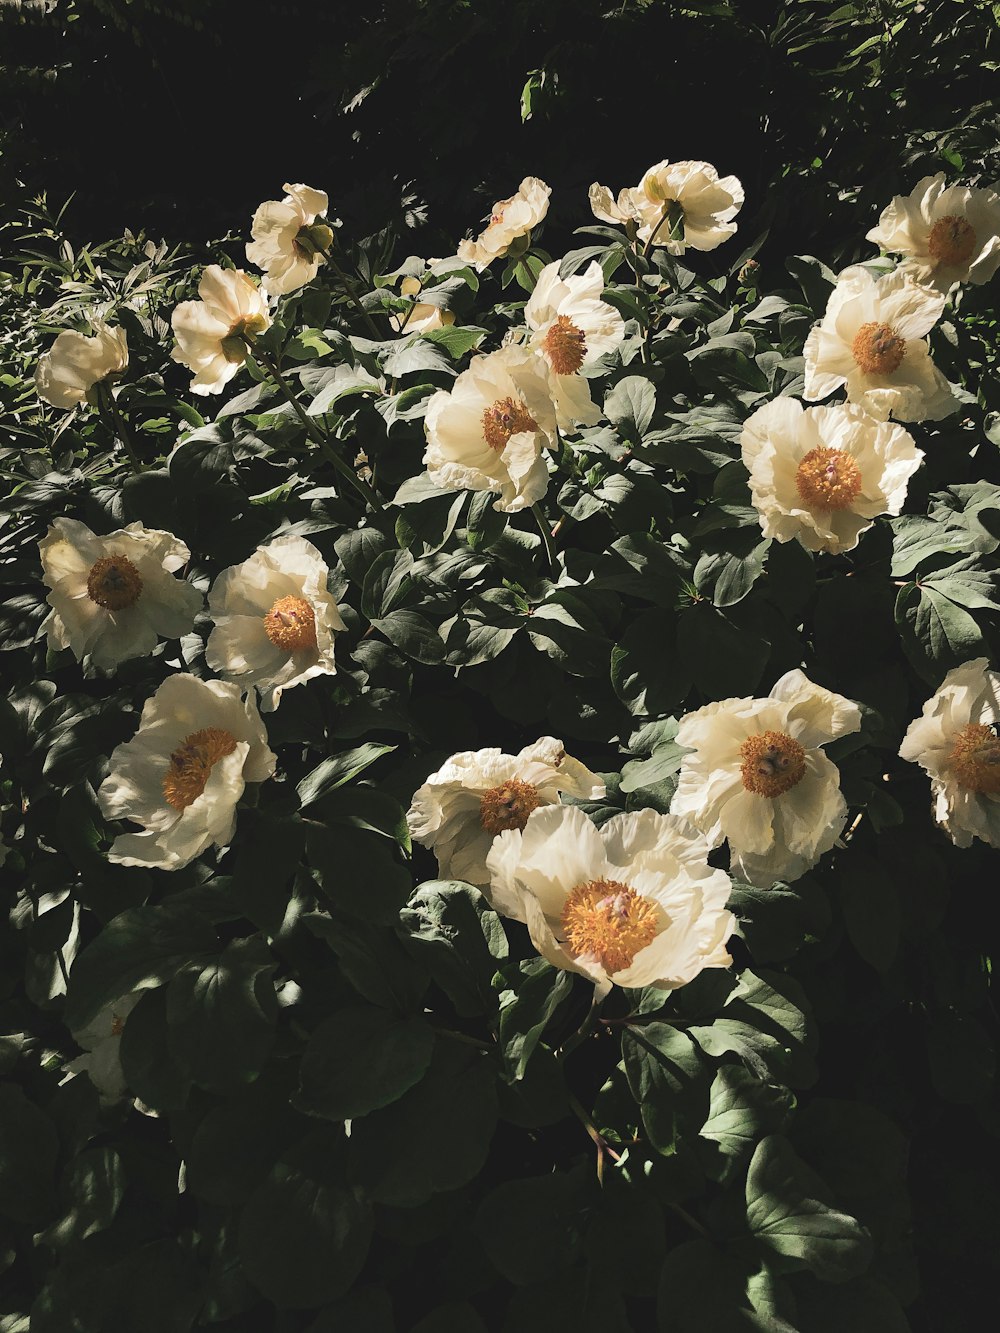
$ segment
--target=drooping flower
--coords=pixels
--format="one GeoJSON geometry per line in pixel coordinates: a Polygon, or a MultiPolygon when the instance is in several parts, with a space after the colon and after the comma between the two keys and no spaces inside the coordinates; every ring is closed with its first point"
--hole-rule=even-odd
{"type": "Polygon", "coordinates": [[[120,998],[105,1006],[89,1024],[73,1032],[74,1041],[86,1052],[68,1063],[65,1067],[70,1074],[85,1073],[98,1091],[102,1105],[109,1105],[119,1101],[126,1095],[127,1087],[121,1062],[120,1047],[126,1019],[142,997],[142,991],[137,991],[120,998]]]}
{"type": "Polygon", "coordinates": [[[301,184],[284,183],[285,197],[282,201],[269,200],[258,206],[250,229],[254,240],[245,247],[247,260],[265,272],[264,286],[272,295],[282,295],[296,291],[314,279],[320,266],[325,264],[333,241],[333,229],[323,220],[327,212],[329,199],[326,193],[301,184]]]}
{"type": "Polygon", "coordinates": [[[593,424],[601,418],[600,409],[593,403],[587,381],[579,372],[621,344],[625,335],[624,319],[617,310],[602,300],[604,277],[600,265],[593,261],[583,274],[559,278],[559,262],[553,262],[542,269],[525,308],[525,321],[531,333],[529,344],[547,363],[551,372],[551,389],[560,429],[570,429],[577,424],[593,424]]]}
{"type": "Polygon", "coordinates": [[[907,484],[924,457],[907,431],[894,423],[878,421],[853,404],[803,408],[799,402],[783,396],[766,404],[746,419],[741,436],[742,458],[750,473],[749,485],[764,536],[785,542],[796,539],[808,550],[838,553],[853,549],[878,514],[899,515],[906,498],[907,484]]]}
{"type": "Polygon", "coordinates": [[[35,376],[36,392],[47,402],[56,407],[69,409],[91,399],[95,384],[119,378],[129,364],[126,331],[94,320],[92,337],[70,330],[60,333],[49,350],[40,357],[35,376]]]}
{"type": "MultiPolygon", "coordinates": [[[[455,316],[453,312],[431,302],[415,300],[410,310],[399,314],[389,314],[389,321],[397,332],[413,333],[426,332],[455,324],[455,316]]],[[[402,279],[400,286],[401,295],[405,297],[417,297],[422,290],[423,285],[420,279],[414,276],[407,276],[402,279]]]]}
{"type": "Polygon", "coordinates": [[[905,261],[902,267],[917,281],[946,293],[957,283],[982,284],[989,280],[1000,266],[1000,195],[993,190],[946,185],[944,172],[920,180],[908,196],[895,196],[882,213],[876,226],[867,233],[867,238],[885,251],[902,255],[905,261]]]}
{"type": "Polygon", "coordinates": [[[840,273],[822,321],[811,330],[805,344],[805,400],[820,400],[844,386],[848,399],[882,421],[891,415],[902,421],[940,420],[958,406],[946,379],[932,362],[925,336],[942,315],[945,295],[920,285],[901,269],[876,279],[862,266],[853,266],[840,273]]]}
{"type": "Polygon", "coordinates": [[[522,181],[516,194],[494,204],[486,227],[475,240],[465,239],[458,244],[457,257],[481,271],[496,259],[511,252],[520,253],[526,246],[531,230],[545,218],[549,208],[550,187],[538,178],[526,177],[522,181]]]}
{"type": "Polygon", "coordinates": [[[911,722],[899,751],[901,757],[924,768],[931,780],[934,818],[958,847],[968,847],[976,837],[991,846],[1000,847],[1000,742],[997,732],[1000,727],[1000,673],[988,669],[987,658],[977,658],[949,671],[936,693],[924,704],[921,717],[911,722]]]}
{"type": "Polygon", "coordinates": [[[262,545],[247,561],[221,572],[209,593],[209,608],[215,623],[207,644],[206,660],[211,669],[245,689],[256,685],[264,713],[276,709],[283,691],[319,675],[335,673],[334,632],[345,629],[334,596],[327,590],[328,568],[314,544],[299,536],[282,536],[262,545]]]}
{"type": "Polygon", "coordinates": [[[190,558],[188,547],[169,532],[145,529],[138,521],[105,536],[97,536],[84,524],[72,518],[57,518],[39,544],[43,580],[50,590],[46,599],[53,609],[45,623],[51,649],[71,648],[78,660],[89,654],[97,667],[112,671],[120,662],[151,653],[159,638],[175,639],[190,631],[203,598],[194,586],[173,576],[190,558]]]}
{"type": "Polygon", "coordinates": [[[736,923],[726,906],[732,886],[725,872],[708,866],[709,843],[685,820],[648,810],[615,815],[598,829],[578,807],[554,806],[531,813],[522,829],[500,833],[486,859],[491,881],[487,894],[497,912],[526,923],[533,945],[554,966],[583,974],[595,982],[599,997],[613,986],[676,988],[694,979],[705,967],[728,967],[732,961],[725,947],[736,923]]]}
{"type": "Polygon", "coordinates": [[[561,742],[551,737],[544,737],[511,756],[493,748],[455,754],[415,792],[407,819],[412,838],[435,851],[441,877],[460,879],[482,888],[490,882],[485,861],[494,837],[503,831],[523,828],[530,814],[538,808],[559,803],[561,792],[585,800],[600,800],[605,794],[605,785],[581,763],[566,754],[561,742]]]}
{"type": "Polygon", "coordinates": [[[272,775],[276,762],[251,694],[243,701],[238,686],[222,681],[205,681],[186,673],[169,677],[145,703],[136,736],[116,748],[110,759],[110,770],[97,795],[106,819],[126,819],[142,826],[143,831],[119,834],[107,856],[113,862],[175,870],[183,867],[213,844],[228,845],[236,825],[236,806],[247,782],[260,783],[272,775]]]}
{"type": "Polygon", "coordinates": [[[267,329],[271,323],[265,294],[248,274],[241,270],[226,270],[217,265],[208,265],[199,283],[199,300],[183,302],[174,309],[171,322],[178,345],[171,354],[172,358],[195,372],[191,385],[192,392],[202,396],[221,392],[246,360],[247,350],[244,335],[255,335],[267,329]]]}
{"type": "Polygon", "coordinates": [[[590,203],[596,218],[616,224],[634,224],[638,240],[667,249],[670,254],[683,254],[687,248],[703,251],[713,250],[736,233],[737,225],[733,220],[745,202],[742,185],[736,176],[719,177],[713,165],[699,161],[669,162],[665,160],[648,169],[637,187],[621,190],[616,201],[608,188],[595,182],[590,188],[590,203]]]}
{"type": "Polygon", "coordinates": [[[525,348],[510,345],[490,354],[474,357],[468,369],[458,375],[450,391],[440,390],[430,398],[425,417],[427,448],[423,459],[432,481],[443,489],[487,490],[499,494],[494,508],[512,513],[538,502],[548,487],[548,470],[542,450],[555,442],[556,419],[546,362],[525,348]]]}
{"type": "Polygon", "coordinates": [[[709,704],[684,717],[677,730],[677,743],[693,751],[683,759],[671,813],[684,817],[704,833],[713,847],[729,841],[732,870],[753,884],[767,886],[777,879],[789,881],[799,877],[833,846],[845,825],[847,808],[840,789],[839,772],[820,747],[861,727],[861,713],[856,703],[810,682],[800,669],[782,675],[766,699],[735,698],[709,704]]]}

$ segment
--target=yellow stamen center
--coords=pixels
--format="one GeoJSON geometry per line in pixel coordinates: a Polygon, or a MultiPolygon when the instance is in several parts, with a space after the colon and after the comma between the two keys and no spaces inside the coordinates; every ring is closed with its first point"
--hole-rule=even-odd
{"type": "Polygon", "coordinates": [[[805,772],[805,753],[802,746],[786,733],[766,731],[746,738],[741,747],[741,776],[744,787],[749,792],[772,798],[782,795],[800,782],[805,772]]]}
{"type": "Polygon", "coordinates": [[[849,507],[861,491],[862,477],[856,460],[847,452],[827,447],[818,447],[808,452],[799,464],[796,474],[796,486],[803,504],[812,511],[842,510],[849,507]]]}
{"type": "Polygon", "coordinates": [[[928,240],[928,250],[932,258],[943,266],[958,266],[966,264],[976,250],[977,240],[975,231],[965,219],[955,215],[945,215],[937,220],[931,230],[928,240]]]}
{"type": "Polygon", "coordinates": [[[237,742],[232,733],[220,728],[207,728],[188,735],[178,748],[171,754],[169,766],[162,785],[165,800],[176,810],[182,811],[194,802],[203,792],[215,763],[235,750],[237,742]]]}
{"type": "Polygon", "coordinates": [[[263,618],[265,633],[272,644],[290,653],[299,652],[315,648],[317,644],[314,610],[306,600],[292,596],[287,596],[276,600],[269,611],[263,618]]]}
{"type": "Polygon", "coordinates": [[[887,375],[897,370],[905,354],[905,340],[897,334],[891,326],[870,321],[859,328],[852,342],[852,354],[857,365],[867,374],[887,375]]]}
{"type": "Polygon", "coordinates": [[[559,315],[547,331],[542,347],[553,369],[558,375],[575,374],[583,364],[586,353],[586,341],[584,332],[573,324],[567,316],[559,315]]]}
{"type": "Polygon", "coordinates": [[[584,956],[596,960],[609,975],[630,967],[637,953],[652,942],[658,930],[658,913],[656,904],[640,895],[629,885],[615,881],[600,879],[576,886],[566,901],[561,920],[565,943],[576,958],[584,956]]]}
{"type": "Polygon", "coordinates": [[[105,609],[116,611],[132,606],[140,596],[143,586],[143,581],[135,565],[128,557],[119,554],[101,558],[92,566],[87,579],[87,594],[92,601],[105,609]]]}
{"type": "Polygon", "coordinates": [[[949,759],[949,764],[959,785],[972,792],[994,795],[1000,794],[1000,740],[989,726],[982,724],[969,724],[956,735],[949,759]]]}
{"type": "Polygon", "coordinates": [[[531,812],[541,805],[541,798],[533,784],[511,779],[482,794],[480,808],[480,821],[484,830],[493,837],[506,830],[523,829],[531,812]]]}
{"type": "Polygon", "coordinates": [[[483,435],[488,446],[499,454],[504,450],[512,436],[521,432],[537,430],[537,424],[523,404],[511,397],[495,402],[483,411],[482,422],[483,435]]]}

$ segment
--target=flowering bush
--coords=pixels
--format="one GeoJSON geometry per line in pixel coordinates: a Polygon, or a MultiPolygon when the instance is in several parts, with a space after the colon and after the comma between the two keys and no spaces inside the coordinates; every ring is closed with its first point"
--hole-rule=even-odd
{"type": "Polygon", "coordinates": [[[116,1328],[530,1333],[564,1323],[587,1329],[799,1333],[905,1330],[922,1262],[953,1220],[912,1216],[907,1147],[926,1190],[929,1152],[953,1114],[989,1119],[993,1068],[987,940],[968,925],[990,915],[1000,808],[997,689],[1000,404],[987,282],[997,196],[924,181],[872,233],[901,263],[864,245],[871,218],[858,217],[856,263],[839,275],[809,256],[760,263],[764,235],[741,236],[744,187],[705,162],[660,162],[617,196],[595,184],[584,245],[553,256],[541,244],[560,200],[532,176],[445,260],[399,255],[386,233],[353,245],[330,220],[326,193],[301,184],[257,209],[250,234],[196,266],[130,235],[105,262],[8,273],[3,295],[25,326],[10,380],[37,378],[38,396],[4,422],[1,828],[11,909],[4,944],[0,1205],[12,1274],[0,1329],[105,1333],[116,1328]],[[943,251],[941,200],[970,200],[943,251]]]}

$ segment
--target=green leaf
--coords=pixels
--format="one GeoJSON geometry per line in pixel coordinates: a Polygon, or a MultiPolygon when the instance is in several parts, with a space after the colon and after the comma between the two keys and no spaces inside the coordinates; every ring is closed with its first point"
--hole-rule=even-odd
{"type": "Polygon", "coordinates": [[[677,652],[685,663],[700,692],[709,700],[713,700],[752,693],[759,683],[770,653],[770,647],[766,640],[751,631],[736,624],[713,607],[703,602],[691,606],[680,618],[677,633],[677,652]]]}
{"type": "Polygon", "coordinates": [[[708,1239],[689,1241],[673,1248],[668,1254],[661,1272],[658,1303],[658,1328],[661,1333],[798,1333],[791,1325],[754,1309],[747,1289],[753,1274],[735,1257],[723,1253],[708,1239]]]}
{"type": "Polygon", "coordinates": [[[166,993],[163,988],[145,993],[128,1017],[121,1040],[120,1057],[126,1086],[147,1105],[161,1112],[181,1110],[186,1104],[192,1080],[181,1068],[170,1049],[166,1007],[166,993]]]}
{"type": "Polygon", "coordinates": [[[573,1170],[503,1183],[484,1199],[476,1214],[474,1229],[495,1268],[505,1279],[517,1285],[539,1282],[573,1263],[580,1253],[585,1232],[598,1201],[593,1174],[587,1166],[578,1166],[573,1170]]]}
{"type": "Polygon", "coordinates": [[[543,958],[524,960],[518,965],[520,975],[515,996],[501,1008],[499,1033],[501,1046],[513,1079],[522,1080],[529,1061],[549,1022],[572,991],[572,975],[554,967],[543,958]]]}
{"type": "Polygon", "coordinates": [[[709,1115],[700,1132],[700,1137],[710,1141],[716,1146],[723,1159],[722,1163],[710,1168],[715,1178],[725,1181],[731,1178],[738,1164],[747,1159],[757,1142],[766,1135],[782,1129],[794,1103],[794,1098],[786,1087],[761,1080],[739,1065],[723,1064],[716,1073],[711,1090],[709,1115]]]}
{"type": "Polygon", "coordinates": [[[653,1022],[628,1026],[622,1034],[622,1049],[629,1086],[641,1109],[642,1119],[652,1145],[661,1153],[672,1154],[687,1124],[704,1122],[708,1108],[709,1080],[708,1071],[693,1040],[686,1032],[665,1023],[653,1022]]]}
{"type": "Polygon", "coordinates": [[[507,940],[500,919],[477,889],[458,881],[428,881],[418,887],[400,918],[406,933],[403,938],[406,948],[431,974],[433,978],[446,992],[459,1013],[464,1016],[474,1016],[495,1010],[497,999],[491,982],[499,964],[507,957],[507,940]]]}
{"type": "Polygon", "coordinates": [[[486,331],[481,328],[453,325],[431,330],[423,333],[423,337],[444,348],[451,357],[457,360],[477,346],[486,335],[486,331]]]}
{"type": "Polygon", "coordinates": [[[620,380],[606,397],[604,403],[605,414],[622,436],[637,444],[649,428],[656,407],[656,395],[652,384],[647,378],[632,375],[620,380]]]}
{"type": "Polygon", "coordinates": [[[324,1021],[311,1036],[301,1059],[299,1091],[294,1100],[297,1108],[309,1114],[333,1120],[353,1119],[394,1101],[421,1079],[429,1066],[434,1046],[434,1030],[420,1016],[398,1019],[383,1009],[367,1007],[346,1007],[324,1021]]]}
{"type": "Polygon", "coordinates": [[[612,651],[610,668],[611,682],[616,694],[635,716],[661,716],[677,712],[691,689],[691,671],[689,663],[677,648],[678,619],[672,612],[653,610],[636,616],[612,651]]]}
{"type": "Polygon", "coordinates": [[[46,1245],[55,1248],[80,1241],[88,1236],[107,1229],[114,1220],[125,1193],[126,1179],[121,1157],[111,1146],[89,1147],[72,1161],[63,1180],[61,1192],[69,1207],[65,1215],[45,1231],[41,1237],[46,1245]]]}
{"type": "Polygon", "coordinates": [[[445,654],[445,645],[433,622],[421,613],[411,610],[395,610],[389,616],[373,618],[372,623],[399,650],[419,662],[433,665],[441,662],[445,654]]]}
{"type": "Polygon", "coordinates": [[[356,748],[331,757],[323,761],[296,785],[301,808],[305,809],[327,793],[344,785],[369,767],[385,754],[393,752],[397,747],[379,743],[366,743],[356,748]]]}
{"type": "Polygon", "coordinates": [[[989,651],[975,620],[968,613],[931,585],[923,586],[908,582],[900,589],[895,606],[895,617],[905,652],[918,673],[928,682],[936,684],[948,670],[978,655],[989,656],[989,651]]]}

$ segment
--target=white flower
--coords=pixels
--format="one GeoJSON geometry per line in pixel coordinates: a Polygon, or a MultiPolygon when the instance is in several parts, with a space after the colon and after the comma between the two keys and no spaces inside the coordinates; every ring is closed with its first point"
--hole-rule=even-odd
{"type": "Polygon", "coordinates": [[[713,165],[699,161],[668,162],[664,160],[647,170],[637,188],[622,190],[615,201],[608,188],[595,182],[590,188],[590,203],[595,216],[604,221],[636,226],[638,240],[665,248],[672,254],[683,254],[687,248],[703,251],[713,250],[736,233],[737,225],[732,220],[740,210],[744,201],[743,187],[736,176],[719,177],[713,165]]]}
{"type": "Polygon", "coordinates": [[[246,246],[247,261],[266,272],[264,284],[268,292],[275,295],[291,293],[312,281],[321,265],[327,263],[327,254],[333,242],[333,229],[324,222],[317,222],[317,218],[325,215],[328,207],[328,194],[303,185],[284,183],[286,195],[282,201],[269,200],[261,204],[254,214],[251,230],[254,240],[246,246]]]}
{"type": "Polygon", "coordinates": [[[706,835],[713,848],[728,838],[733,870],[751,883],[768,886],[776,879],[797,879],[833,846],[846,821],[846,805],[839,787],[839,771],[819,747],[860,728],[861,717],[858,705],[809,681],[797,668],[778,680],[767,699],[739,698],[708,704],[681,719],[676,743],[692,750],[683,761],[670,813],[685,817],[706,835]]]}
{"type": "Polygon", "coordinates": [[[477,270],[482,270],[495,260],[513,250],[519,254],[527,245],[526,241],[518,245],[547,214],[551,189],[542,181],[533,177],[526,177],[522,181],[516,194],[494,204],[487,226],[475,240],[465,239],[459,243],[457,253],[460,259],[475,266],[477,270]]]}
{"type": "Polygon", "coordinates": [[[494,508],[512,513],[535,503],[546,493],[549,472],[541,450],[555,442],[556,420],[546,362],[526,349],[512,345],[473,359],[469,367],[456,378],[450,391],[440,390],[430,398],[425,417],[427,448],[423,459],[432,481],[443,489],[489,490],[499,495],[494,508]]]}
{"type": "Polygon", "coordinates": [[[69,1073],[85,1073],[98,1091],[102,1105],[114,1104],[125,1096],[127,1089],[121,1062],[120,1051],[121,1039],[126,1019],[142,997],[142,991],[137,991],[124,996],[105,1006],[89,1024],[73,1033],[74,1040],[87,1052],[69,1062],[65,1067],[69,1073]]]}
{"type": "Polygon", "coordinates": [[[620,313],[601,299],[605,283],[602,269],[598,263],[592,262],[585,273],[560,279],[558,261],[543,267],[525,309],[525,321],[531,333],[529,345],[545,359],[551,370],[551,391],[554,399],[559,427],[568,430],[578,423],[592,425],[602,417],[600,410],[592,401],[587,381],[578,372],[620,345],[625,335],[624,321],[620,313]]]}
{"type": "Polygon", "coordinates": [[[328,567],[315,546],[300,536],[282,536],[258,548],[248,560],[221,573],[209,593],[209,607],[215,623],[206,647],[206,660],[211,669],[245,689],[255,685],[260,693],[262,711],[271,712],[278,706],[283,691],[319,675],[335,673],[334,632],[345,628],[334,597],[327,590],[328,567]]]}
{"type": "Polygon", "coordinates": [[[174,310],[171,323],[178,344],[171,357],[195,372],[191,387],[193,393],[203,396],[221,392],[245,361],[247,352],[244,334],[254,335],[267,329],[271,322],[265,294],[248,274],[241,270],[226,270],[217,265],[208,265],[199,283],[200,300],[180,303],[174,310]]]}
{"type": "Polygon", "coordinates": [[[69,330],[58,335],[49,351],[41,356],[35,374],[35,387],[40,397],[53,406],[69,409],[89,400],[94,385],[105,380],[118,378],[128,366],[127,338],[125,330],[93,321],[93,337],[69,330]]]}
{"type": "Polygon", "coordinates": [[[805,400],[816,401],[845,386],[848,399],[881,420],[891,415],[902,421],[940,420],[958,406],[945,378],[933,364],[925,337],[944,311],[945,295],[920,285],[901,269],[877,279],[859,265],[842,271],[821,322],[812,329],[805,343],[805,400]]]}
{"type": "Polygon", "coordinates": [[[485,862],[494,836],[505,830],[523,828],[531,812],[539,807],[559,803],[561,791],[579,799],[598,800],[606,794],[604,784],[580,762],[567,755],[560,741],[546,736],[512,756],[493,748],[455,754],[415,792],[407,817],[412,838],[435,851],[441,877],[460,879],[482,888],[490,881],[485,862]]]}
{"type": "Polygon", "coordinates": [[[894,423],[878,421],[854,405],[803,408],[798,402],[784,396],[764,405],[748,418],[741,433],[742,459],[748,469],[751,494],[764,535],[785,542],[796,539],[808,550],[838,553],[853,549],[878,514],[899,514],[905,501],[908,482],[924,458],[907,431],[894,423]]]}
{"type": "Polygon", "coordinates": [[[50,648],[70,648],[79,661],[88,653],[97,667],[112,671],[120,662],[152,652],[159,637],[175,639],[190,631],[203,598],[191,584],[172,576],[191,558],[187,546],[168,532],[146,529],[138,521],[105,536],[97,536],[83,523],[70,518],[56,519],[39,545],[43,580],[51,590],[46,598],[52,609],[46,623],[50,648]]]}
{"type": "Polygon", "coordinates": [[[731,965],[725,945],[735,926],[734,916],[725,908],[732,887],[726,872],[708,866],[709,843],[685,820],[647,810],[616,815],[598,829],[580,809],[562,806],[534,811],[522,831],[512,830],[499,835],[487,859],[492,883],[487,895],[496,911],[526,923],[533,944],[554,966],[584,974],[596,983],[598,998],[613,986],[676,988],[692,980],[706,967],[731,965]]]}
{"type": "MultiPolygon", "coordinates": [[[[389,314],[389,321],[397,332],[413,333],[424,332],[453,325],[455,321],[454,313],[435,304],[416,300],[409,311],[399,314],[389,314]]],[[[420,279],[414,276],[407,276],[402,279],[400,290],[402,296],[415,297],[421,292],[423,284],[420,279]]]]}
{"type": "Polygon", "coordinates": [[[130,819],[145,830],[118,835],[107,857],[113,862],[175,870],[183,867],[213,844],[227,845],[236,827],[236,805],[247,782],[259,783],[272,775],[276,760],[251,695],[242,701],[238,686],[220,681],[204,681],[186,673],[170,676],[144,705],[139,728],[133,739],[117,747],[111,757],[110,770],[97,795],[106,819],[130,819]]]}
{"type": "Polygon", "coordinates": [[[876,227],[867,233],[867,238],[886,252],[901,254],[905,260],[904,269],[918,281],[947,292],[957,283],[983,284],[992,277],[1000,264],[1000,195],[993,191],[945,185],[945,174],[941,173],[921,179],[908,196],[896,196],[883,211],[876,227]]]}
{"type": "Polygon", "coordinates": [[[920,764],[930,777],[935,819],[957,846],[968,847],[976,837],[991,846],[1000,847],[1000,741],[996,735],[1000,720],[1000,673],[988,669],[987,658],[977,658],[949,671],[937,692],[924,705],[921,716],[910,724],[899,752],[903,759],[920,764]]]}

